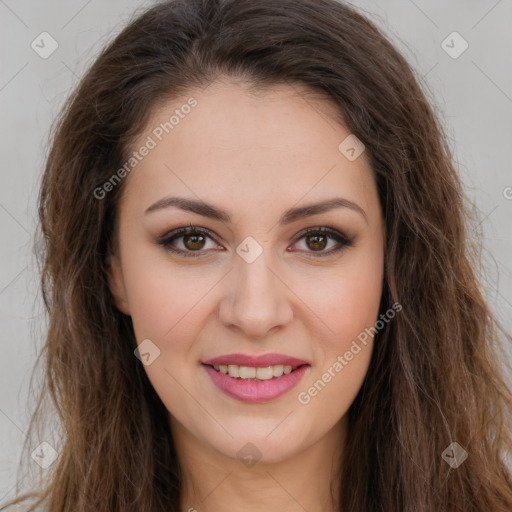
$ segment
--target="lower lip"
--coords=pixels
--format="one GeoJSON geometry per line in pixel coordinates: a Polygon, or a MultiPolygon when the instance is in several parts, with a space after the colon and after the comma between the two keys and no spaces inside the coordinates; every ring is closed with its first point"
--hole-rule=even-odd
{"type": "Polygon", "coordinates": [[[207,365],[203,366],[215,385],[222,391],[228,395],[244,402],[258,403],[271,401],[285,394],[295,386],[309,369],[310,365],[304,365],[291,372],[280,377],[267,380],[246,380],[232,377],[227,374],[224,374],[207,365]]]}

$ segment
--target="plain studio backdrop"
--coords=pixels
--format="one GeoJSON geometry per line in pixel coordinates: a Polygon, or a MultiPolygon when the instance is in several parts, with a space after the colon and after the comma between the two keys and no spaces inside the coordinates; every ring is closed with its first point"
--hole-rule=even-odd
{"type": "MultiPolygon", "coordinates": [[[[30,374],[43,341],[45,325],[36,264],[37,241],[34,237],[37,225],[36,204],[39,184],[48,148],[46,144],[50,126],[65,100],[102,47],[120,31],[135,11],[139,12],[153,3],[134,0],[113,0],[106,2],[87,0],[45,0],[0,0],[0,39],[1,43],[0,98],[2,134],[0,141],[2,159],[0,197],[1,256],[0,279],[0,376],[0,502],[13,495],[17,469],[34,400],[28,402],[30,374]]],[[[487,273],[486,290],[491,306],[507,330],[512,332],[512,151],[512,62],[510,55],[512,44],[512,2],[505,0],[357,0],[351,3],[381,26],[415,69],[430,99],[440,113],[469,197],[476,202],[480,224],[475,232],[484,232],[483,256],[487,273]]]]}

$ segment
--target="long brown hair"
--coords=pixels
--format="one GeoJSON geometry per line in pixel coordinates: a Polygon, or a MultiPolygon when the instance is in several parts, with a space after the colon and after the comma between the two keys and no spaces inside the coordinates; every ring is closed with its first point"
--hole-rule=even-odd
{"type": "Polygon", "coordinates": [[[445,132],[413,70],[374,24],[351,7],[333,0],[177,0],[161,2],[138,16],[103,50],[69,99],[56,123],[40,191],[39,214],[44,241],[41,289],[49,320],[46,342],[39,357],[44,359],[44,384],[28,430],[43,424],[43,398],[51,397],[60,431],[56,447],[59,457],[44,473],[40,490],[19,497],[2,508],[31,497],[52,512],[179,511],[181,477],[166,410],[132,351],[137,346],[130,318],[116,309],[108,283],[108,256],[114,249],[117,206],[125,179],[99,199],[93,192],[107,182],[129,157],[130,144],[160,103],[192,88],[206,86],[221,75],[243,78],[256,88],[274,84],[304,85],[328,97],[338,108],[341,122],[364,143],[374,172],[386,225],[385,280],[380,310],[385,311],[396,301],[403,309],[377,334],[368,374],[349,412],[349,429],[342,467],[340,503],[342,511],[430,512],[449,511],[512,511],[512,477],[504,456],[511,445],[510,385],[505,379],[502,340],[512,340],[489,309],[479,274],[481,241],[470,237],[474,215],[453,164],[445,132]],[[455,470],[442,456],[454,441],[469,455],[455,470]]]}

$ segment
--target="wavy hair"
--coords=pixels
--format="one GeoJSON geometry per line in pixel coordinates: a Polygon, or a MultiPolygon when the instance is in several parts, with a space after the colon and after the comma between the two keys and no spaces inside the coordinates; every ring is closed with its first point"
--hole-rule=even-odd
{"type": "Polygon", "coordinates": [[[45,342],[38,358],[44,360],[44,380],[24,448],[35,428],[50,417],[43,398],[49,397],[56,413],[59,455],[35,488],[4,505],[0,510],[33,497],[29,511],[40,505],[50,512],[179,511],[181,475],[166,410],[133,352],[137,346],[130,317],[116,309],[108,281],[108,257],[115,249],[117,207],[125,180],[99,200],[94,194],[129,157],[130,145],[158,106],[193,87],[205,87],[221,76],[243,78],[256,89],[276,84],[301,85],[325,96],[336,106],[340,121],[364,143],[373,171],[386,224],[385,273],[381,312],[397,301],[403,310],[376,335],[371,361],[364,383],[351,407],[339,502],[343,512],[512,511],[512,479],[505,455],[511,445],[511,387],[506,378],[503,342],[512,340],[491,311],[480,276],[481,242],[471,234],[475,208],[465,195],[440,118],[410,65],[372,21],[349,5],[333,0],[168,0],[140,12],[103,50],[86,72],[53,126],[38,204],[43,240],[41,290],[49,321],[45,342]],[[456,470],[441,455],[455,441],[470,454],[456,470]]]}

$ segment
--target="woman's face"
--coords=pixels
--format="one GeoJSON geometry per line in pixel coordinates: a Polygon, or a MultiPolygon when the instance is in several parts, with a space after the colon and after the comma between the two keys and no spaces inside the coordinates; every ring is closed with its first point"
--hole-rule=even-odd
{"type": "Polygon", "coordinates": [[[169,412],[174,435],[216,453],[235,458],[251,457],[270,462],[286,459],[337,432],[366,375],[372,350],[372,337],[360,335],[376,323],[382,290],[384,229],[375,181],[366,156],[348,137],[351,133],[334,121],[335,108],[327,102],[297,94],[305,89],[282,85],[254,95],[241,83],[219,80],[201,91],[196,90],[159,108],[132,148],[138,154],[129,162],[126,187],[119,208],[119,253],[112,261],[111,286],[120,310],[131,316],[141,358],[149,379],[169,412]],[[196,231],[190,234],[173,232],[191,225],[196,231]],[[331,207],[320,206],[332,201],[331,207]]]}

